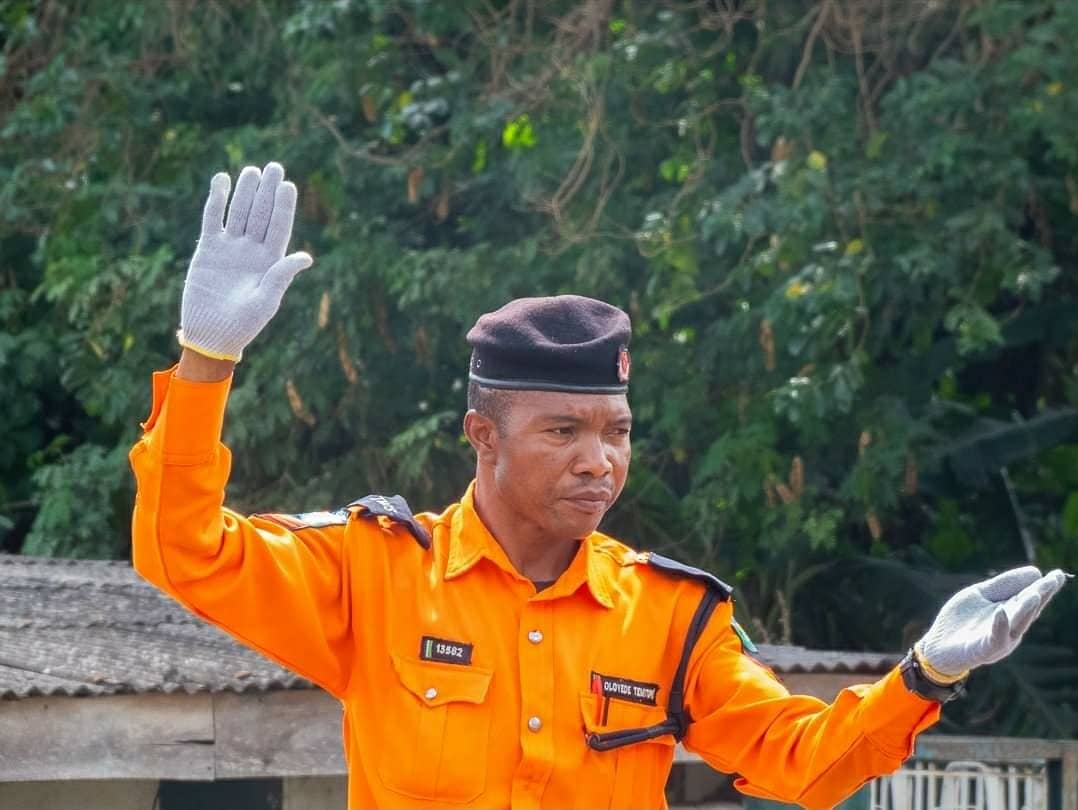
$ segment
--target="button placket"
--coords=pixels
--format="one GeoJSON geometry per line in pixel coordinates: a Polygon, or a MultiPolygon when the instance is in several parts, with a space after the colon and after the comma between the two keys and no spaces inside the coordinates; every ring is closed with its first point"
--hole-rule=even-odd
{"type": "Polygon", "coordinates": [[[521,644],[520,655],[523,723],[532,736],[543,730],[543,718],[552,716],[553,709],[549,678],[543,677],[541,673],[552,672],[553,658],[549,643],[544,643],[545,635],[542,629],[549,620],[553,602],[547,601],[531,602],[522,616],[521,629],[527,628],[526,634],[527,644],[521,644]]]}
{"type": "Polygon", "coordinates": [[[555,716],[553,702],[554,653],[551,632],[553,613],[558,600],[528,601],[521,615],[518,636],[518,659],[521,691],[520,720],[520,741],[523,755],[514,774],[513,795],[540,795],[553,769],[554,751],[554,729],[550,724],[555,716]]]}

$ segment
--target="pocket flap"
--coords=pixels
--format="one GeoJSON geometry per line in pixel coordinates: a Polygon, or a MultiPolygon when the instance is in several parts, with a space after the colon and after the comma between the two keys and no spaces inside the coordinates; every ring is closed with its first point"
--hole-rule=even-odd
{"type": "MultiPolygon", "coordinates": [[[[584,726],[587,732],[599,734],[625,730],[650,727],[664,722],[667,718],[666,708],[661,706],[651,706],[610,698],[609,706],[604,708],[604,697],[591,693],[580,693],[580,706],[584,726]]],[[[644,742],[671,745],[676,744],[673,735],[666,734],[644,742]]]]}
{"type": "Polygon", "coordinates": [[[472,666],[464,666],[425,661],[392,655],[394,666],[403,685],[426,705],[433,707],[454,702],[481,703],[485,700],[493,674],[493,670],[472,666]]]}

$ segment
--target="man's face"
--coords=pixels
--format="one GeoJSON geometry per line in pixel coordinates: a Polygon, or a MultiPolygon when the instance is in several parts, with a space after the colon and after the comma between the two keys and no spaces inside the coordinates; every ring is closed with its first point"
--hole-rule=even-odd
{"type": "Polygon", "coordinates": [[[625,394],[580,394],[556,392],[508,391],[509,403],[486,456],[500,499],[523,519],[540,527],[553,538],[581,538],[594,531],[623,489],[631,456],[630,431],[632,418],[625,394]]]}

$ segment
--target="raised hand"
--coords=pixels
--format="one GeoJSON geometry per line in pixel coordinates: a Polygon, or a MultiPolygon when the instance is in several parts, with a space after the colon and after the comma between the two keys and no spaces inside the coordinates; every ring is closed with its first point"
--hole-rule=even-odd
{"type": "Polygon", "coordinates": [[[228,173],[214,175],[204,210],[201,235],[186,276],[182,300],[180,344],[213,359],[239,361],[243,351],[277,312],[284,294],[296,275],[314,262],[306,251],[285,255],[293,225],[297,196],[295,184],[283,180],[285,172],[280,164],[272,161],[262,171],[250,165],[242,170],[224,220],[231,182],[228,173]]]}
{"type": "Polygon", "coordinates": [[[1058,569],[1044,575],[1035,567],[1027,566],[1007,571],[995,577],[961,590],[944,605],[928,632],[914,647],[925,674],[932,680],[942,683],[958,681],[974,668],[1000,660],[1010,654],[1019,644],[1024,634],[1054,595],[1058,592],[1069,576],[1058,569]]]}

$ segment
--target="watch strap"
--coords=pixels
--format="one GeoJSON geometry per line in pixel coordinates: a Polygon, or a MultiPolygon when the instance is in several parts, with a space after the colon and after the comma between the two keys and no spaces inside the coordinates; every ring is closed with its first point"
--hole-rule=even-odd
{"type": "Polygon", "coordinates": [[[899,666],[903,681],[908,690],[924,699],[945,703],[955,699],[964,693],[968,675],[949,684],[941,684],[934,681],[925,673],[913,648],[911,648],[901,662],[899,666]]]}

